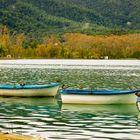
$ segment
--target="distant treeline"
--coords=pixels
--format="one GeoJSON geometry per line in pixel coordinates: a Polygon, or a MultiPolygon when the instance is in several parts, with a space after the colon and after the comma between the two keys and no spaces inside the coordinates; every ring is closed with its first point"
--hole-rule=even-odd
{"type": "Polygon", "coordinates": [[[111,59],[118,59],[135,58],[139,59],[140,57],[140,34],[117,35],[103,36],[96,36],[88,35],[80,33],[66,33],[60,36],[54,35],[46,36],[40,39],[33,38],[25,35],[23,34],[15,34],[14,32],[10,32],[5,26],[1,26],[0,29],[0,57],[3,58],[8,58],[6,57],[13,58],[71,58],[98,59],[103,58],[107,56],[111,59]]]}

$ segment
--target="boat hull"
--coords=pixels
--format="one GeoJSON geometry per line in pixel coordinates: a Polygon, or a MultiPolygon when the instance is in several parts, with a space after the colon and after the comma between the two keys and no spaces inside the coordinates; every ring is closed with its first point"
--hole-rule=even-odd
{"type": "Polygon", "coordinates": [[[45,96],[43,97],[48,96],[55,96],[57,94],[59,87],[59,85],[56,86],[44,88],[30,89],[23,89],[25,88],[21,89],[0,89],[0,96],[10,96],[25,97],[36,97],[45,96]]]}
{"type": "Polygon", "coordinates": [[[61,95],[62,103],[75,104],[132,104],[136,103],[136,96],[133,92],[133,94],[128,94],[112,95],[87,95],[71,94],[64,94],[62,93],[61,95]]]}

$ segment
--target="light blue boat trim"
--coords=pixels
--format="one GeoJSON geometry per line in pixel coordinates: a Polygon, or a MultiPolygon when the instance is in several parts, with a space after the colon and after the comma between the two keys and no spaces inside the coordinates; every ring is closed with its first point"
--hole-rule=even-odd
{"type": "Polygon", "coordinates": [[[140,97],[137,97],[137,101],[140,102],[140,97]]]}
{"type": "Polygon", "coordinates": [[[76,90],[71,90],[65,89],[60,92],[63,94],[74,94],[79,95],[77,94],[82,95],[114,95],[129,94],[133,94],[139,92],[140,92],[140,88],[139,90],[78,90],[80,89],[76,90]]]}
{"type": "Polygon", "coordinates": [[[53,87],[57,86],[61,86],[60,85],[59,83],[51,83],[53,84],[41,85],[0,85],[0,89],[40,89],[53,87]]]}

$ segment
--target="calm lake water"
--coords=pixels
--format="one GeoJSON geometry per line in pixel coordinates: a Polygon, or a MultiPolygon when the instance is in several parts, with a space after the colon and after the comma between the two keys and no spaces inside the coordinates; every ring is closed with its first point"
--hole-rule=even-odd
{"type": "MultiPolygon", "coordinates": [[[[135,104],[133,105],[79,105],[61,104],[60,101],[53,98],[7,98],[0,97],[0,130],[3,131],[13,132],[23,134],[36,136],[40,136],[45,138],[49,138],[53,140],[122,140],[140,140],[140,115],[137,109],[135,104]]],[[[65,61],[61,60],[57,61],[38,60],[30,61],[25,60],[9,61],[4,61],[0,60],[0,84],[18,84],[24,82],[27,84],[44,84],[54,82],[58,79],[61,79],[63,83],[69,86],[71,89],[80,87],[96,89],[119,89],[140,88],[140,61],[132,60],[134,61],[112,61],[108,60],[102,61],[76,61],[65,61]]]]}

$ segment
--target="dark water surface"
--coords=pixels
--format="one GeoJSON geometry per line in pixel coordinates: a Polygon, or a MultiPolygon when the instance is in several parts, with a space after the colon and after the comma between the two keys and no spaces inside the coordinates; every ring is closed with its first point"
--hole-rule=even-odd
{"type": "MultiPolygon", "coordinates": [[[[14,98],[16,97],[6,98],[0,97],[0,130],[3,131],[13,132],[22,134],[33,135],[41,136],[47,138],[47,137],[53,140],[57,139],[64,140],[129,140],[140,140],[140,116],[135,104],[133,105],[77,105],[63,104],[59,101],[54,98],[14,98]]],[[[0,66],[0,84],[6,84],[4,83],[13,84],[19,84],[20,82],[24,82],[27,84],[44,84],[54,82],[58,79],[61,79],[63,83],[69,86],[69,88],[77,88],[81,87],[96,89],[101,89],[99,88],[108,89],[119,89],[140,88],[140,69],[112,69],[108,68],[100,69],[51,69],[43,68],[38,66],[38,68],[27,68],[26,66],[21,68],[16,67],[12,68],[13,67],[5,68],[0,66]]]]}

